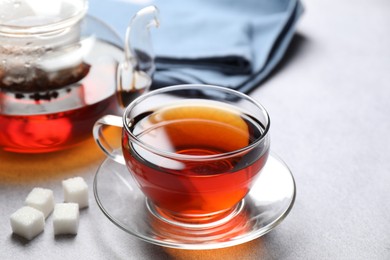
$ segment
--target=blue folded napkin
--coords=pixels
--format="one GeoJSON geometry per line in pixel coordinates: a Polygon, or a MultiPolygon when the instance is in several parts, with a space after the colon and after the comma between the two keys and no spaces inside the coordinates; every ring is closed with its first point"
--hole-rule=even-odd
{"type": "Polygon", "coordinates": [[[188,0],[184,1],[180,0],[89,0],[89,14],[101,18],[116,29],[118,33],[124,37],[126,29],[131,17],[142,7],[153,4],[159,8],[161,27],[152,31],[153,46],[156,57],[156,71],[154,75],[153,88],[163,87],[169,85],[189,83],[200,83],[224,86],[248,93],[260,84],[270,73],[282,58],[294,34],[296,23],[304,10],[299,0],[188,0]]]}

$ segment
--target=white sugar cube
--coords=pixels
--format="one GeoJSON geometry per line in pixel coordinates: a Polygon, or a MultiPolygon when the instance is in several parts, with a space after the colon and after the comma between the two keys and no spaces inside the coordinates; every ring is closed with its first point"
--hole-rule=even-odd
{"type": "Polygon", "coordinates": [[[63,180],[62,183],[64,194],[64,201],[67,202],[71,202],[78,203],[80,209],[88,206],[89,205],[88,198],[88,186],[87,184],[82,177],[73,177],[75,178],[70,178],[66,180],[63,180]]]}
{"type": "Polygon", "coordinates": [[[34,208],[28,206],[24,206],[12,214],[10,218],[11,227],[13,232],[14,233],[23,237],[30,240],[36,236],[44,230],[45,219],[44,218],[44,214],[40,211],[34,208]]]}
{"type": "Polygon", "coordinates": [[[54,202],[53,191],[49,189],[39,188],[34,188],[28,195],[25,201],[26,205],[27,205],[41,211],[44,215],[45,219],[53,210],[54,206],[54,202]]]}
{"type": "Polygon", "coordinates": [[[55,206],[53,214],[53,223],[54,233],[55,235],[66,234],[77,234],[79,223],[79,205],[76,203],[59,203],[55,205],[55,206]]]}

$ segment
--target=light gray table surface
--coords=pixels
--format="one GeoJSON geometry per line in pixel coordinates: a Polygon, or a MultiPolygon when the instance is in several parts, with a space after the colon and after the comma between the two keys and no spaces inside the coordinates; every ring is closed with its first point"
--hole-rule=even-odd
{"type": "Polygon", "coordinates": [[[49,155],[23,156],[0,152],[0,259],[390,259],[390,46],[390,0],[325,1],[309,0],[304,2],[306,11],[299,23],[297,33],[283,62],[267,81],[250,94],[268,109],[271,116],[272,150],[281,156],[293,172],[297,186],[297,196],[295,204],[289,215],[278,227],[262,237],[244,244],[224,249],[199,251],[190,251],[164,248],[143,242],[117,228],[100,211],[93,197],[92,182],[96,171],[104,157],[91,139],[76,149],[49,155]],[[41,186],[53,189],[57,202],[62,198],[61,180],[76,175],[84,177],[89,185],[90,207],[81,212],[78,236],[55,238],[49,220],[44,232],[30,242],[24,241],[13,235],[9,222],[9,216],[22,205],[27,194],[33,187],[41,186]]]}

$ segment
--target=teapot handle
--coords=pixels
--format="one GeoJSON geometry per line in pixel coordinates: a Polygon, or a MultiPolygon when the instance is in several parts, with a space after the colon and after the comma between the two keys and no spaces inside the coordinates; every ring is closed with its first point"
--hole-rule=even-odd
{"type": "Polygon", "coordinates": [[[125,57],[127,62],[137,71],[142,71],[146,72],[150,77],[153,73],[155,68],[154,61],[154,54],[150,37],[149,28],[159,26],[159,12],[156,6],[149,6],[139,10],[131,20],[126,32],[125,41],[125,57]]]}
{"type": "Polygon", "coordinates": [[[155,69],[154,60],[154,54],[152,50],[152,46],[149,32],[149,28],[153,26],[158,28],[159,24],[158,14],[159,12],[155,6],[148,6],[137,12],[132,18],[129,24],[126,32],[124,49],[125,55],[125,60],[117,67],[117,95],[119,103],[122,107],[126,107],[129,103],[149,89],[152,75],[155,69]]]}

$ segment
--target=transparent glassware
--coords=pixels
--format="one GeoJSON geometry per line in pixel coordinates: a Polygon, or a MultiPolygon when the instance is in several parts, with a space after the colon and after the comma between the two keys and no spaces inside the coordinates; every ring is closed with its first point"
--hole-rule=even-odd
{"type": "Polygon", "coordinates": [[[192,84],[171,86],[152,91],[136,99],[126,108],[123,117],[108,115],[98,120],[94,126],[93,133],[96,142],[109,158],[126,166],[147,198],[147,204],[150,212],[160,219],[173,225],[196,229],[214,226],[229,221],[242,211],[243,199],[261,173],[268,157],[270,146],[269,128],[270,124],[269,116],[264,107],[243,93],[217,86],[192,84]],[[118,153],[109,145],[101,128],[107,126],[122,127],[122,153],[118,153]]]}
{"type": "Polygon", "coordinates": [[[158,24],[156,8],[152,6],[143,9],[133,17],[129,25],[125,45],[117,33],[102,21],[87,14],[88,4],[87,0],[53,0],[49,1],[29,0],[7,0],[0,3],[0,150],[23,153],[37,153],[50,152],[65,149],[78,144],[91,136],[92,126],[97,119],[106,114],[119,114],[123,106],[150,87],[153,64],[153,56],[150,47],[138,50],[137,46],[151,46],[148,31],[149,26],[158,24]],[[139,56],[135,53],[144,53],[142,61],[138,61],[139,56]]]}
{"type": "Polygon", "coordinates": [[[262,236],[277,226],[290,212],[295,200],[295,182],[291,172],[283,161],[270,151],[270,139],[269,134],[270,118],[264,107],[243,93],[217,86],[192,84],[172,86],[151,91],[135,100],[127,106],[122,117],[114,115],[107,115],[96,122],[93,132],[96,143],[108,157],[97,170],[93,184],[95,198],[100,208],[110,221],[126,232],[147,242],[162,246],[183,249],[210,249],[226,247],[240,244],[262,236]],[[102,130],[106,126],[122,127],[121,149],[114,149],[102,130]]]}
{"type": "Polygon", "coordinates": [[[96,173],[93,186],[95,198],[99,207],[108,219],[115,225],[127,233],[146,242],[161,246],[181,249],[200,250],[222,248],[238,245],[255,239],[262,236],[277,227],[289,214],[294,204],[296,195],[296,187],[293,175],[287,165],[272,151],[261,174],[254,184],[251,190],[243,200],[243,206],[238,214],[226,222],[213,226],[198,228],[176,225],[157,217],[149,211],[145,202],[145,196],[134,179],[129,173],[125,165],[116,162],[109,158],[103,162],[96,173]]]}

